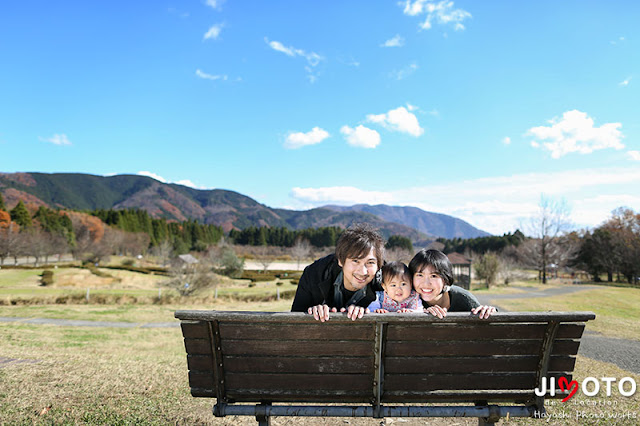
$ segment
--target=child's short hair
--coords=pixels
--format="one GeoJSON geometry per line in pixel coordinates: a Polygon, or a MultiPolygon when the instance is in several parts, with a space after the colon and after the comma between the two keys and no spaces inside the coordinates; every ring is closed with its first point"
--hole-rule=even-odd
{"type": "Polygon", "coordinates": [[[395,277],[405,277],[410,284],[412,281],[412,276],[408,267],[402,262],[396,261],[387,263],[383,266],[381,270],[383,284],[391,280],[395,277]]]}
{"type": "Polygon", "coordinates": [[[336,249],[335,254],[339,261],[344,264],[347,258],[359,259],[367,255],[373,249],[379,268],[382,264],[384,255],[384,241],[380,234],[374,228],[367,224],[355,224],[342,232],[336,244],[336,249]]]}
{"type": "Polygon", "coordinates": [[[427,249],[422,249],[413,257],[409,264],[409,268],[412,278],[415,273],[423,270],[427,266],[431,265],[442,278],[444,282],[445,286],[451,286],[454,281],[452,270],[452,264],[446,255],[441,251],[432,249],[426,250],[427,249]]]}

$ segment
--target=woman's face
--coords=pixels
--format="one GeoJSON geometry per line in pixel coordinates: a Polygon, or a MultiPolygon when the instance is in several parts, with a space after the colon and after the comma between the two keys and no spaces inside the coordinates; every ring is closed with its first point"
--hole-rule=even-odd
{"type": "Polygon", "coordinates": [[[432,265],[427,265],[413,275],[413,285],[416,291],[424,301],[433,304],[439,300],[442,296],[442,292],[445,284],[443,279],[436,271],[432,265]]]}

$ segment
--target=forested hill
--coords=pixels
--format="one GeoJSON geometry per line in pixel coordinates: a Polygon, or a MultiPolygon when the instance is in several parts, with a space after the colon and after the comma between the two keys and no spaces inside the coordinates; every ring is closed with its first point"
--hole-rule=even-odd
{"type": "Polygon", "coordinates": [[[384,209],[409,209],[405,207],[375,206],[354,206],[350,208],[327,207],[301,211],[270,208],[244,195],[228,190],[200,190],[180,185],[163,183],[146,176],[128,175],[101,176],[72,173],[0,173],[0,190],[7,206],[14,206],[20,199],[28,204],[43,205],[49,207],[91,211],[101,209],[129,209],[134,208],[146,210],[152,217],[181,221],[195,219],[202,223],[220,225],[226,233],[232,229],[244,229],[250,226],[284,227],[298,229],[335,226],[344,228],[356,222],[367,222],[380,229],[385,236],[394,235],[406,236],[416,243],[434,237],[455,238],[470,238],[487,234],[458,219],[449,216],[426,212],[413,208],[411,215],[396,214],[392,217],[383,213],[384,209]],[[420,215],[438,217],[437,221],[413,220],[420,215]],[[442,223],[459,223],[459,221],[469,226],[449,226],[442,223]],[[413,219],[408,221],[410,215],[413,219]]]}

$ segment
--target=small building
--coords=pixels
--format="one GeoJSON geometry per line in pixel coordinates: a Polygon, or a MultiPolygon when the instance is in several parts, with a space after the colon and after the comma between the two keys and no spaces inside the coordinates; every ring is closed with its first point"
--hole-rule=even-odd
{"type": "Polygon", "coordinates": [[[198,263],[198,259],[197,259],[193,256],[190,254],[184,254],[178,256],[179,261],[181,262],[183,266],[188,266],[193,265],[198,263]]]}
{"type": "Polygon", "coordinates": [[[452,264],[452,271],[454,278],[454,284],[468,290],[470,289],[471,276],[471,267],[472,261],[468,258],[462,254],[454,252],[455,253],[446,254],[452,264]]]}

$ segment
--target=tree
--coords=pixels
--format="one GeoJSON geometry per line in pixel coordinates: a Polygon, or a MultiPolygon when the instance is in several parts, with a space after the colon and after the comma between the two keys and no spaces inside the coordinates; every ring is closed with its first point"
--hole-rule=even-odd
{"type": "Polygon", "coordinates": [[[413,252],[413,246],[411,240],[407,237],[399,235],[393,235],[389,237],[386,245],[386,249],[392,249],[397,248],[411,252],[413,252]]]}
{"type": "Polygon", "coordinates": [[[484,279],[486,283],[488,288],[491,288],[495,283],[497,277],[500,270],[500,262],[498,256],[490,252],[488,252],[483,255],[474,263],[474,267],[476,274],[480,279],[484,279]]]}
{"type": "Polygon", "coordinates": [[[0,193],[0,210],[6,210],[6,209],[3,197],[1,191],[0,193]]]}
{"type": "Polygon", "coordinates": [[[11,215],[11,219],[23,228],[29,228],[32,226],[32,222],[31,215],[24,204],[21,199],[16,206],[12,209],[10,213],[11,215]]]}
{"type": "Polygon", "coordinates": [[[309,242],[306,238],[298,237],[293,247],[291,248],[291,252],[293,256],[297,261],[297,269],[300,269],[300,263],[302,259],[308,257],[311,250],[311,246],[309,242]]]}
{"type": "Polygon", "coordinates": [[[5,257],[14,256],[17,258],[17,253],[19,250],[20,243],[19,226],[13,222],[9,222],[7,226],[0,226],[0,267],[4,264],[5,257]]]}
{"type": "Polygon", "coordinates": [[[538,270],[543,283],[547,283],[547,269],[554,259],[562,255],[563,248],[558,239],[570,226],[569,215],[569,208],[564,200],[558,201],[553,200],[542,195],[539,202],[537,214],[531,219],[530,226],[530,233],[537,243],[530,248],[534,252],[530,254],[535,258],[538,270]]]}
{"type": "Polygon", "coordinates": [[[200,259],[197,263],[187,264],[176,258],[173,263],[170,269],[171,279],[162,284],[175,289],[183,296],[188,296],[193,294],[200,289],[214,287],[218,284],[219,278],[213,272],[211,263],[206,261],[206,259],[200,259]]]}

